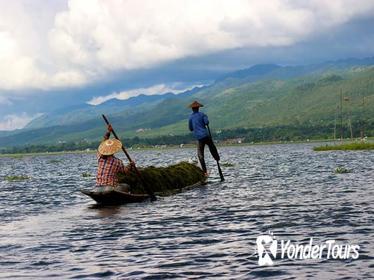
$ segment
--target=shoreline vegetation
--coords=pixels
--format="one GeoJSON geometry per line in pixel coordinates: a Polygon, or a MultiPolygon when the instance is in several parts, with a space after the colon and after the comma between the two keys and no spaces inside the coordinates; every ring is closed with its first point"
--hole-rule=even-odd
{"type": "Polygon", "coordinates": [[[317,146],[312,149],[315,151],[337,151],[335,150],[344,151],[364,150],[374,150],[374,142],[353,142],[349,143],[337,144],[331,145],[317,146]]]}
{"type": "MultiPolygon", "coordinates": [[[[331,139],[300,140],[292,141],[268,141],[252,143],[217,143],[218,147],[242,146],[275,145],[305,144],[321,143],[325,143],[327,144],[313,147],[313,151],[353,150],[370,150],[374,149],[374,137],[369,137],[367,142],[353,142],[350,140],[343,140],[343,144],[340,144],[340,140],[338,141],[331,139]]],[[[96,149],[88,149],[80,150],[79,149],[75,150],[49,151],[25,152],[14,152],[0,153],[0,158],[8,157],[13,158],[21,158],[25,156],[51,156],[55,155],[76,154],[84,154],[97,153],[96,149]]],[[[144,146],[146,145],[138,146],[134,146],[127,148],[132,151],[151,150],[179,149],[181,148],[195,148],[194,142],[189,144],[177,145],[166,145],[144,146]]]]}
{"type": "MultiPolygon", "coordinates": [[[[212,135],[217,145],[256,144],[261,144],[310,142],[333,141],[333,136],[334,126],[328,125],[295,125],[293,126],[282,126],[255,128],[245,128],[225,129],[221,130],[212,128],[212,135]]],[[[77,140],[70,140],[66,139],[52,140],[48,138],[39,137],[36,143],[29,142],[24,145],[11,141],[1,142],[0,136],[0,154],[34,153],[70,151],[85,151],[96,150],[102,138],[98,136],[97,138],[86,138],[82,137],[77,140]]],[[[184,146],[195,145],[195,141],[191,133],[179,135],[170,134],[156,137],[134,137],[130,138],[122,137],[122,132],[117,132],[125,146],[132,149],[177,147],[184,146]]],[[[342,135],[338,135],[346,142],[352,135],[356,136],[362,134],[361,126],[352,122],[352,134],[348,133],[348,130],[344,130],[342,135]]],[[[365,128],[365,135],[369,137],[374,135],[374,122],[367,122],[365,128]]]]}

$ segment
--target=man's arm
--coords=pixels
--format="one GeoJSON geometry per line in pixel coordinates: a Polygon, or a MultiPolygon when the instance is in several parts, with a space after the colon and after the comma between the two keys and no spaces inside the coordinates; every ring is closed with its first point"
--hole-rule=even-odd
{"type": "MultiPolygon", "coordinates": [[[[111,125],[108,125],[107,131],[104,135],[102,140],[101,143],[110,138],[110,136],[112,129],[111,125]]],[[[98,151],[97,153],[97,158],[98,160],[101,156],[101,155],[98,151]]]]}
{"type": "Polygon", "coordinates": [[[107,131],[104,136],[102,142],[110,138],[110,135],[113,130],[111,125],[109,124],[107,128],[107,131]]]}
{"type": "Polygon", "coordinates": [[[189,130],[192,131],[193,131],[192,119],[190,117],[189,122],[189,130]]]}
{"type": "Polygon", "coordinates": [[[127,174],[129,174],[134,167],[135,166],[135,162],[133,161],[132,161],[126,166],[124,165],[122,161],[121,160],[121,164],[119,172],[127,174]]]}
{"type": "Polygon", "coordinates": [[[203,116],[203,121],[205,125],[209,125],[209,120],[207,115],[205,113],[203,116]]]}

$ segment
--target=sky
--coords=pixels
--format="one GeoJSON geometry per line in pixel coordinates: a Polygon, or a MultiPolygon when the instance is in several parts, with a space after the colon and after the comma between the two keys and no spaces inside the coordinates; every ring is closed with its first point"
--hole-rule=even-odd
{"type": "Polygon", "coordinates": [[[158,94],[168,91],[177,92],[208,83],[225,73],[260,63],[271,63],[287,65],[308,64],[351,57],[360,58],[374,56],[374,0],[311,0],[307,1],[293,0],[203,0],[52,0],[0,0],[0,130],[10,130],[21,128],[40,114],[66,106],[87,103],[95,105],[112,98],[127,98],[141,93],[158,94]]]}

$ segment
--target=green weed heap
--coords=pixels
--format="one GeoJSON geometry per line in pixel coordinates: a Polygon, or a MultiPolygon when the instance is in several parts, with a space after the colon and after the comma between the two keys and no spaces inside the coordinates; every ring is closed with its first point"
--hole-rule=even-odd
{"type": "MultiPolygon", "coordinates": [[[[204,180],[204,175],[202,170],[195,165],[186,162],[182,162],[177,164],[166,167],[157,167],[151,166],[140,170],[142,177],[145,183],[154,193],[158,193],[160,195],[166,195],[177,192],[184,188],[200,182],[204,180]]],[[[128,174],[119,174],[119,182],[130,184],[132,193],[146,193],[134,169],[128,174]]]]}

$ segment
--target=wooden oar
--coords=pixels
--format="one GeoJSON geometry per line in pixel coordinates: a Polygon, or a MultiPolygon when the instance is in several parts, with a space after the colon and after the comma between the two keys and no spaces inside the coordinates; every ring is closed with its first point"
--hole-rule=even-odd
{"type": "MultiPolygon", "coordinates": [[[[222,172],[219,161],[217,159],[216,161],[217,165],[221,181],[221,182],[225,180],[225,179],[222,172]]],[[[209,126],[208,124],[207,126],[209,134],[210,137],[212,142],[213,142],[213,140],[209,126]]]]}
{"type": "MultiPolygon", "coordinates": [[[[156,201],[156,197],[152,191],[145,182],[140,172],[136,166],[134,164],[133,166],[137,174],[139,179],[147,193],[150,197],[152,201],[156,201]]],[[[123,145],[122,146],[122,150],[125,154],[130,163],[133,162],[130,156],[123,145]]],[[[111,125],[110,124],[108,120],[104,114],[102,114],[102,116],[107,125],[111,125]]],[[[113,129],[113,126],[112,129],[112,133],[117,140],[121,140],[119,138],[113,129]]]]}

